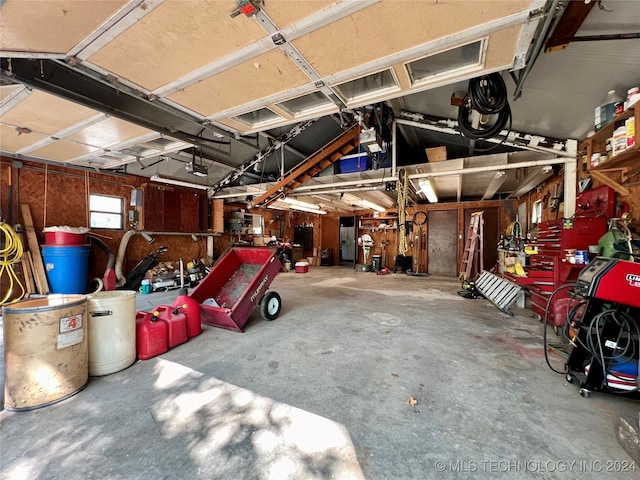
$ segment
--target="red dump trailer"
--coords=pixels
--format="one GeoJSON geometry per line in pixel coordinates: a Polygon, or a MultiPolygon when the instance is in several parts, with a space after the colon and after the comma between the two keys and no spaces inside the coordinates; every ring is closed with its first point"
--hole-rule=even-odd
{"type": "Polygon", "coordinates": [[[281,306],[280,296],[274,291],[268,291],[268,287],[281,269],[282,265],[276,255],[277,249],[265,247],[232,247],[220,258],[207,275],[192,291],[189,296],[201,305],[201,319],[203,323],[241,332],[255,307],[259,304],[262,316],[267,320],[274,320],[278,316],[281,306]]]}

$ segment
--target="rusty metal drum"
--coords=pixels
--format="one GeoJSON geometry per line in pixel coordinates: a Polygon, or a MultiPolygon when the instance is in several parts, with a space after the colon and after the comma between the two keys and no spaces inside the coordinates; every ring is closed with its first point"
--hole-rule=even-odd
{"type": "Polygon", "coordinates": [[[88,383],[88,372],[87,298],[83,295],[60,294],[27,300],[3,307],[4,359],[4,405],[7,410],[30,410],[56,403],[77,393],[88,383]]]}

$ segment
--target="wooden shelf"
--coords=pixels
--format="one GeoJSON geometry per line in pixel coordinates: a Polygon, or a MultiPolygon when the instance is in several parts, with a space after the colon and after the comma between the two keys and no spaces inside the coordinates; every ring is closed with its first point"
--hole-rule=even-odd
{"type": "Polygon", "coordinates": [[[590,170],[601,171],[606,170],[639,167],[638,162],[640,159],[640,150],[638,142],[636,140],[636,145],[625,150],[594,167],[590,168],[590,170]]]}
{"type": "Polygon", "coordinates": [[[604,126],[597,132],[584,140],[586,144],[587,148],[586,162],[591,176],[612,188],[618,193],[624,196],[629,194],[628,189],[609,177],[606,172],[613,170],[621,170],[623,173],[623,183],[625,180],[625,176],[628,172],[632,175],[636,174],[640,163],[640,140],[637,133],[640,122],[640,104],[635,104],[617,116],[611,121],[604,126]],[[606,153],[606,140],[612,136],[617,122],[624,121],[633,116],[635,116],[636,141],[634,146],[628,148],[594,167],[590,166],[591,159],[594,153],[606,153]]]}

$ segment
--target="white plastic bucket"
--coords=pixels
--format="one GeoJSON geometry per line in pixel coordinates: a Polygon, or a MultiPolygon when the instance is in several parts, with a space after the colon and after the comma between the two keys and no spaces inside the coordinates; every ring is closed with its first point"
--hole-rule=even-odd
{"type": "Polygon", "coordinates": [[[89,329],[89,360],[88,367],[90,376],[102,376],[117,372],[133,364],[136,358],[136,338],[135,303],[136,293],[132,291],[103,291],[89,295],[87,303],[89,329]]]}

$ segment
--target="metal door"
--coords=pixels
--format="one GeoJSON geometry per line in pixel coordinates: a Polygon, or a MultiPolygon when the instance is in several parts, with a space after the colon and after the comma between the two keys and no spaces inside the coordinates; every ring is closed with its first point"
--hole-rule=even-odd
{"type": "Polygon", "coordinates": [[[457,276],[457,247],[458,243],[457,234],[457,210],[433,210],[429,211],[428,224],[428,257],[429,261],[428,270],[428,274],[457,276]]]}
{"type": "Polygon", "coordinates": [[[355,239],[354,230],[354,226],[348,227],[340,227],[340,235],[341,259],[343,261],[354,261],[355,239]]]}

